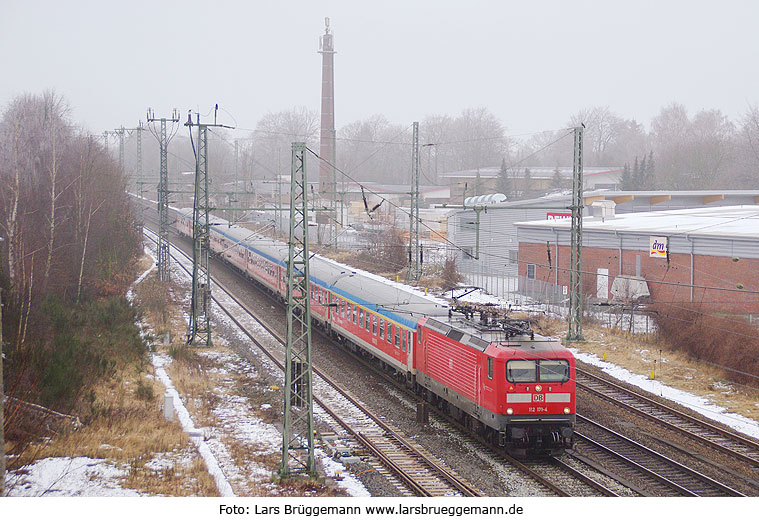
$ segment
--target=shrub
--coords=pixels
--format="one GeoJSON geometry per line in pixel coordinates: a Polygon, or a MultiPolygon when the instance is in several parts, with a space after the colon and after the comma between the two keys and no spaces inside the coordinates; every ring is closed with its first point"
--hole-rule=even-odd
{"type": "Polygon", "coordinates": [[[654,317],[657,326],[660,339],[672,349],[681,351],[698,360],[709,362],[727,368],[727,377],[737,382],[755,385],[759,385],[759,363],[756,352],[759,348],[759,328],[738,317],[722,316],[703,313],[699,303],[682,303],[660,308],[654,317]]]}
{"type": "Polygon", "coordinates": [[[444,265],[441,276],[444,290],[451,290],[456,288],[464,279],[461,273],[458,272],[456,258],[452,257],[453,258],[447,258],[444,265]]]}

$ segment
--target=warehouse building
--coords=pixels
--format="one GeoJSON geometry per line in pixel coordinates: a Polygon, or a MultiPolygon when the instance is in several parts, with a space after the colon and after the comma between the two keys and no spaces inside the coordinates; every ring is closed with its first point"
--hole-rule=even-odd
{"type": "MultiPolygon", "coordinates": [[[[583,294],[601,301],[646,300],[651,303],[693,302],[701,304],[701,311],[756,316],[759,312],[759,206],[751,205],[662,210],[638,213],[617,214],[612,200],[599,200],[593,208],[595,215],[583,218],[583,294]]],[[[568,218],[517,223],[520,284],[533,288],[552,287],[566,291],[569,283],[571,222],[568,218]]]]}
{"type": "MultiPolygon", "coordinates": [[[[477,215],[472,209],[451,210],[448,219],[448,237],[455,247],[463,248],[458,263],[460,272],[472,275],[517,276],[518,251],[519,247],[516,223],[551,218],[569,217],[572,198],[568,191],[529,200],[513,201],[483,205],[484,209],[479,215],[479,225],[477,215]],[[480,232],[480,249],[479,258],[475,259],[478,225],[480,232]]],[[[621,191],[597,190],[584,192],[584,217],[593,216],[592,204],[606,199],[614,202],[616,214],[698,208],[707,208],[759,204],[759,190],[679,191],[664,190],[658,191],[621,191]]]]}

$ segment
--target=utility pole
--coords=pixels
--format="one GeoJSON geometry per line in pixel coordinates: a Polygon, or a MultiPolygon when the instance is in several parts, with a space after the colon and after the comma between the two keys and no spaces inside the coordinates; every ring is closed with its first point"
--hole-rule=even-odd
{"type": "MultiPolygon", "coordinates": [[[[239,160],[239,142],[237,138],[234,141],[235,152],[234,167],[234,181],[233,190],[234,202],[238,204],[237,188],[239,160]]],[[[230,205],[231,208],[231,202],[230,205]]]]}
{"type": "Polygon", "coordinates": [[[573,187],[571,213],[571,241],[569,302],[568,333],[564,342],[579,341],[584,341],[582,330],[583,299],[582,288],[582,217],[584,204],[583,189],[583,126],[574,128],[573,187]]]}
{"type": "Polygon", "coordinates": [[[119,167],[123,174],[124,169],[125,143],[125,129],[123,126],[115,132],[118,137],[119,141],[119,167]]]}
{"type": "Polygon", "coordinates": [[[178,127],[172,125],[179,122],[179,114],[175,108],[171,118],[156,118],[152,109],[147,110],[147,123],[160,122],[159,131],[152,127],[151,131],[159,142],[160,148],[160,172],[158,190],[159,235],[158,248],[158,279],[167,283],[170,279],[169,262],[170,257],[169,238],[168,189],[168,143],[176,133],[178,127]],[[167,132],[167,123],[172,123],[171,132],[167,132]]]}
{"type": "Polygon", "coordinates": [[[191,114],[188,114],[188,120],[184,125],[189,127],[191,138],[193,125],[198,128],[197,141],[195,148],[196,165],[194,191],[193,214],[193,263],[191,307],[187,341],[188,345],[199,345],[212,346],[210,316],[211,283],[209,262],[210,250],[210,216],[207,131],[209,127],[234,128],[217,124],[215,115],[213,124],[200,123],[199,114],[197,116],[197,122],[193,124],[191,114]]]}
{"type": "Polygon", "coordinates": [[[132,132],[137,132],[138,143],[137,148],[138,179],[142,179],[142,142],[141,133],[143,129],[141,120],[137,128],[126,128],[123,126],[112,131],[105,131],[104,136],[106,139],[106,150],[108,147],[107,139],[109,135],[117,136],[119,143],[119,167],[123,172],[125,168],[125,140],[127,135],[131,135],[132,132]]]}
{"type": "MultiPolygon", "coordinates": [[[[2,286],[0,283],[0,498],[5,495],[5,484],[6,462],[4,426],[4,415],[5,403],[3,375],[3,338],[2,315],[3,308],[2,299],[2,286]]],[[[4,237],[0,237],[0,244],[4,241],[4,237]]]]}
{"type": "Polygon", "coordinates": [[[284,479],[290,478],[295,472],[315,478],[317,474],[314,453],[313,408],[311,374],[311,322],[308,235],[308,191],[305,160],[306,146],[303,142],[292,143],[289,248],[287,266],[287,336],[284,397],[284,420],[282,454],[279,476],[284,479]]]}
{"type": "Polygon", "coordinates": [[[412,148],[412,166],[411,189],[410,219],[409,236],[409,266],[408,281],[414,281],[418,280],[421,274],[420,258],[419,253],[419,123],[414,121],[413,125],[412,148]]]}
{"type": "Polygon", "coordinates": [[[339,220],[340,224],[338,224],[337,213],[337,200],[338,196],[337,191],[337,181],[336,166],[337,162],[336,157],[336,132],[333,127],[332,134],[332,175],[330,201],[330,207],[332,214],[330,225],[331,227],[330,232],[327,239],[333,241],[336,250],[338,247],[338,242],[337,238],[339,225],[341,225],[342,219],[339,220]]]}

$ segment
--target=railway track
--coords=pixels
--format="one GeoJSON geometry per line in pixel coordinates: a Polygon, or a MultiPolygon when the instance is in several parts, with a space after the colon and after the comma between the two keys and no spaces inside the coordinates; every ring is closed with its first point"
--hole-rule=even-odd
{"type": "Polygon", "coordinates": [[[589,497],[597,497],[604,496],[608,497],[619,496],[614,492],[556,457],[543,461],[533,461],[524,463],[516,460],[510,462],[514,464],[543,483],[556,494],[560,496],[589,497]]]}
{"type": "Polygon", "coordinates": [[[759,442],[748,439],[736,433],[709,423],[637,393],[618,384],[576,367],[577,387],[655,422],[660,425],[738,459],[759,467],[759,442]]]}
{"type": "Polygon", "coordinates": [[[576,456],[590,465],[602,467],[620,481],[627,482],[642,494],[658,496],[709,496],[713,497],[736,496],[743,496],[743,494],[699,472],[685,466],[665,456],[591,420],[578,415],[578,429],[575,433],[577,441],[575,448],[576,456]]]}
{"type": "MultiPolygon", "coordinates": [[[[313,368],[313,385],[314,401],[337,425],[341,429],[348,434],[368,453],[375,457],[379,464],[387,468],[410,493],[417,496],[480,496],[479,492],[432,456],[413,444],[400,432],[374,414],[344,389],[331,380],[318,369],[313,368]]],[[[215,288],[223,293],[212,294],[213,301],[234,323],[280,370],[284,371],[283,361],[285,341],[223,285],[214,280],[215,288]],[[270,343],[265,343],[251,331],[250,327],[258,327],[278,342],[281,347],[272,347],[270,343]],[[234,313],[228,307],[229,303],[235,305],[234,313]]],[[[176,250],[171,255],[177,264],[191,276],[191,271],[176,257],[177,251],[189,262],[189,257],[174,245],[176,250]]]]}
{"type": "MultiPolygon", "coordinates": [[[[438,415],[450,429],[463,433],[473,448],[490,450],[492,455],[525,475],[534,481],[548,493],[558,496],[617,496],[617,494],[591,477],[579,471],[557,458],[540,461],[522,462],[500,449],[495,448],[484,439],[475,434],[434,407],[432,411],[438,415]]],[[[417,395],[405,388],[396,384],[391,376],[376,367],[362,358],[357,357],[364,367],[372,371],[375,375],[384,379],[414,401],[420,403],[424,402],[417,395]]]]}
{"type": "MultiPolygon", "coordinates": [[[[389,426],[373,431],[365,431],[361,429],[363,423],[358,425],[340,424],[340,428],[350,434],[366,453],[370,454],[385,467],[390,468],[409,492],[416,495],[432,496],[456,494],[469,495],[477,491],[450,484],[456,476],[446,476],[438,463],[429,464],[423,463],[423,470],[415,460],[424,460],[418,453],[410,452],[400,432],[394,430],[389,426]],[[434,474],[436,478],[428,479],[427,474],[434,474]],[[392,457],[387,459],[384,453],[391,453],[392,457]],[[415,481],[423,481],[418,489],[415,481]],[[448,483],[440,485],[441,479],[448,483]]],[[[614,496],[613,492],[558,460],[549,463],[525,465],[515,460],[508,462],[530,477],[551,493],[563,496],[571,495],[592,496],[614,496]]],[[[718,487],[718,492],[696,488],[695,495],[732,495],[738,493],[726,487],[718,487]]],[[[623,479],[616,479],[641,494],[648,495],[652,491],[640,490],[630,485],[623,479]]],[[[607,394],[607,398],[617,404],[621,403],[619,393],[607,394]]],[[[589,464],[594,468],[613,477],[615,473],[604,470],[600,464],[589,464]]],[[[597,387],[582,384],[584,379],[578,381],[578,385],[587,389],[599,391],[597,387]]],[[[314,391],[318,395],[317,385],[315,376],[314,391]]],[[[259,320],[258,324],[266,327],[265,323],[259,320]]],[[[672,494],[671,487],[664,494],[672,494]]],[[[577,377],[584,376],[584,372],[580,371],[577,377]]],[[[359,409],[359,403],[355,401],[354,406],[359,409]]],[[[366,409],[359,413],[370,414],[366,409]]],[[[679,491],[673,494],[689,494],[679,491]]],[[[315,368],[315,374],[322,375],[315,368]]],[[[584,462],[588,459],[577,457],[584,462]]],[[[255,317],[251,312],[249,317],[255,317]]],[[[636,396],[632,391],[626,391],[636,396]]],[[[378,418],[375,423],[381,422],[378,418]]]]}

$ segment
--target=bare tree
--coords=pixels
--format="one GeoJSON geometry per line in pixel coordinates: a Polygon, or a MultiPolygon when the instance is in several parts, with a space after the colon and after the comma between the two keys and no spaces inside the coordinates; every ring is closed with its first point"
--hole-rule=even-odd
{"type": "Polygon", "coordinates": [[[303,107],[296,107],[291,110],[267,113],[257,123],[255,132],[251,134],[253,154],[259,165],[276,174],[282,174],[289,173],[291,154],[291,143],[297,141],[306,142],[309,147],[314,148],[318,141],[318,133],[320,124],[318,113],[303,107]]]}

